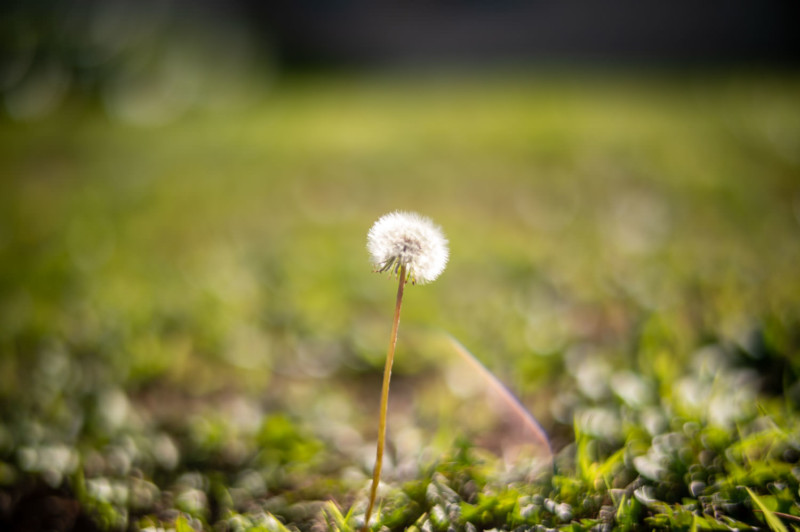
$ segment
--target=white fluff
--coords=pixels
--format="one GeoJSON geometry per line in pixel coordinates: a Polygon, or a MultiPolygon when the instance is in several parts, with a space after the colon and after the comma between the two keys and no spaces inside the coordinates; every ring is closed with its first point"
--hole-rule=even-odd
{"type": "Polygon", "coordinates": [[[448,243],[440,228],[429,219],[414,213],[396,211],[383,216],[377,220],[368,233],[367,247],[377,271],[398,274],[401,266],[405,266],[408,278],[414,283],[424,284],[433,281],[444,271],[448,258],[448,243]]]}

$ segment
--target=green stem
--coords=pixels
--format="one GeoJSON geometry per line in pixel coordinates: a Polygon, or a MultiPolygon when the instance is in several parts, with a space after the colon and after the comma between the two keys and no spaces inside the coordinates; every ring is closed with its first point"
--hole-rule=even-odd
{"type": "Polygon", "coordinates": [[[369,502],[366,512],[364,525],[362,532],[367,531],[376,496],[381,473],[385,443],[386,424],[388,403],[389,388],[392,368],[398,332],[401,306],[406,278],[406,266],[402,265],[399,272],[399,281],[394,318],[384,371],[380,405],[379,423],[377,449],[369,502]]]}

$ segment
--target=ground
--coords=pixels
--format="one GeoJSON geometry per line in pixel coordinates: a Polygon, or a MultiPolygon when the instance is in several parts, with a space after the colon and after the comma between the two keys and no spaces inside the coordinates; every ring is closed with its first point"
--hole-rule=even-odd
{"type": "Polygon", "coordinates": [[[292,77],[278,81],[242,108],[193,111],[159,127],[126,124],[87,99],[73,99],[51,116],[24,123],[2,120],[0,134],[0,528],[20,529],[350,530],[362,523],[376,438],[379,388],[394,303],[395,283],[372,271],[365,247],[368,227],[381,215],[396,209],[420,212],[444,228],[452,256],[440,280],[406,289],[389,409],[389,452],[375,527],[428,530],[770,528],[777,531],[799,526],[800,278],[800,79],[763,73],[496,73],[482,76],[385,74],[292,77]],[[523,430],[525,414],[485,399],[492,386],[459,356],[460,344],[505,384],[545,429],[554,454],[523,430]]]}

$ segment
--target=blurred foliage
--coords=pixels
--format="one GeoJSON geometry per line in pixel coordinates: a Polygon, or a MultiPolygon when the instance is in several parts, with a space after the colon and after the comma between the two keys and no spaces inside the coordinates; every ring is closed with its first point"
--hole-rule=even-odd
{"type": "Polygon", "coordinates": [[[226,112],[251,100],[272,78],[271,47],[259,44],[243,14],[231,3],[202,2],[187,6],[180,3],[158,0],[129,1],[125,0],[38,0],[28,1],[10,0],[0,5],[0,98],[9,117],[21,121],[39,120],[61,110],[71,100],[98,101],[109,116],[120,122],[153,126],[167,123],[198,109],[226,112]]]}
{"type": "Polygon", "coordinates": [[[30,511],[47,498],[63,523],[107,529],[244,530],[355,529],[362,520],[373,455],[378,392],[394,297],[393,283],[369,272],[365,233],[378,216],[394,209],[419,211],[442,225],[451,243],[451,263],[438,282],[406,291],[390,406],[390,450],[377,525],[396,530],[735,528],[795,526],[800,522],[798,417],[800,356],[800,90],[797,78],[746,74],[719,77],[550,75],[313,77],[285,80],[243,110],[189,113],[158,128],[138,128],[84,101],[73,101],[39,121],[0,123],[0,525],[57,517],[30,511]],[[454,335],[517,393],[548,431],[557,454],[552,469],[502,453],[506,429],[519,420],[474,415],[465,381],[446,378],[453,356],[438,339],[441,330],[454,335]]]}

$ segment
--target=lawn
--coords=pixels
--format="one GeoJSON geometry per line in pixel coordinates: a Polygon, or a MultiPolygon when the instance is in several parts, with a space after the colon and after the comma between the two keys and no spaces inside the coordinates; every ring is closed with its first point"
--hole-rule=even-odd
{"type": "Polygon", "coordinates": [[[160,127],[138,127],[112,117],[92,100],[73,98],[54,114],[33,122],[0,122],[0,529],[355,530],[363,522],[375,449],[381,377],[394,307],[395,283],[372,270],[366,248],[367,230],[382,214],[396,210],[420,212],[440,224],[451,245],[448,267],[435,283],[406,287],[390,399],[387,456],[373,528],[435,530],[800,528],[800,77],[779,74],[618,72],[586,74],[550,71],[544,73],[295,75],[279,80],[242,108],[194,110],[160,127]],[[524,430],[525,415],[494,400],[491,385],[458,353],[470,351],[515,395],[546,431],[553,453],[524,430]]]}

